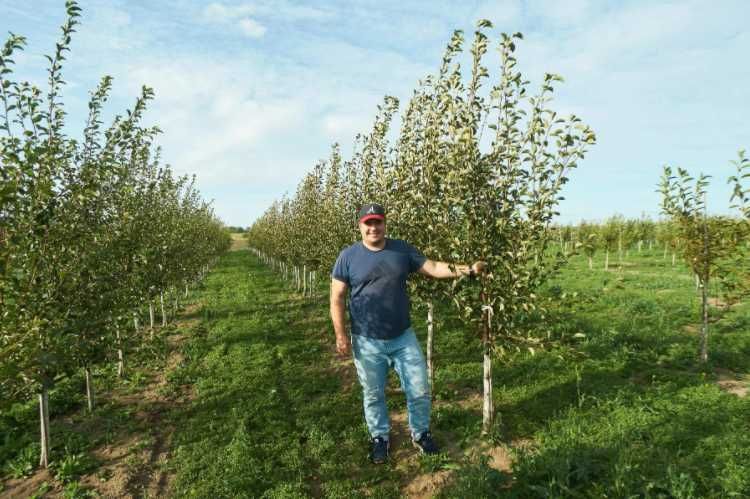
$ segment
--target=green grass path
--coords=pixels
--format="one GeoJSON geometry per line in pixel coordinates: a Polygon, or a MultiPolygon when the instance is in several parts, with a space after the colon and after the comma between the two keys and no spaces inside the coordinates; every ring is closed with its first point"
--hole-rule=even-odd
{"type": "MultiPolygon", "coordinates": [[[[501,419],[489,441],[480,440],[481,356],[477,339],[453,318],[449,308],[440,306],[433,428],[448,451],[438,458],[420,459],[404,447],[396,450],[392,464],[374,467],[366,459],[367,434],[362,415],[360,391],[351,365],[335,359],[324,289],[313,299],[303,299],[245,250],[226,254],[206,280],[198,298],[204,305],[195,313],[200,319],[184,348],[185,362],[169,376],[173,383],[194,385],[194,401],[172,416],[175,431],[175,497],[399,497],[430,480],[443,497],[750,497],[750,401],[719,390],[712,369],[720,368],[747,373],[750,366],[750,322],[747,311],[725,316],[714,325],[713,364],[703,368],[694,363],[697,339],[684,329],[697,319],[690,278],[656,260],[642,259],[640,270],[588,272],[583,261],[572,264],[546,292],[557,297],[550,334],[559,340],[557,347],[532,355],[526,351],[506,356],[495,367],[495,401],[501,419]],[[499,448],[509,452],[515,464],[506,471],[493,460],[499,448]]],[[[389,407],[403,420],[404,396],[395,389],[395,378],[389,387],[389,407]]],[[[425,332],[417,306],[413,311],[418,334],[425,332]]]]}
{"type": "Polygon", "coordinates": [[[203,308],[196,313],[203,319],[185,348],[186,363],[171,376],[175,382],[193,382],[195,389],[195,400],[190,409],[176,416],[177,475],[175,495],[199,497],[307,497],[314,495],[353,497],[358,489],[374,488],[395,492],[398,482],[391,467],[375,468],[366,465],[366,432],[361,414],[361,399],[347,366],[334,359],[328,319],[322,311],[320,296],[315,303],[295,295],[245,250],[226,255],[207,279],[203,293],[203,308]]]}

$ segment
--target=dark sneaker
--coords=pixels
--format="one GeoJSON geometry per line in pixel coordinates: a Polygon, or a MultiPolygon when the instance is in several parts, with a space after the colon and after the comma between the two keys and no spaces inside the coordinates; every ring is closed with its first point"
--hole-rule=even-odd
{"type": "Polygon", "coordinates": [[[427,431],[420,435],[419,439],[415,440],[412,440],[413,444],[420,452],[422,454],[432,455],[437,454],[440,452],[438,447],[434,441],[431,432],[427,431]]]}
{"type": "Polygon", "coordinates": [[[371,461],[375,464],[381,464],[385,463],[388,459],[389,453],[389,441],[382,437],[376,437],[371,440],[371,450],[370,457],[371,461]]]}

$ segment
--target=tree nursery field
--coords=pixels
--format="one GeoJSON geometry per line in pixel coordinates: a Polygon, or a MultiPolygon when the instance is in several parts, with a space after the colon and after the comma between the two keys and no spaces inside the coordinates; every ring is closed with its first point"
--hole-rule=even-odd
{"type": "MultiPolygon", "coordinates": [[[[659,194],[661,219],[631,219],[602,212],[571,226],[559,223],[564,187],[598,138],[594,130],[575,114],[561,115],[553,98],[563,76],[544,72],[535,88],[519,70],[517,47],[525,41],[522,33],[496,33],[490,20],[478,19],[471,35],[455,29],[432,73],[418,80],[405,106],[389,94],[382,99],[369,132],[357,134],[348,158],[338,143],[300,179],[295,192],[278,198],[240,234],[231,232],[198,190],[195,176],[178,174],[162,158],[159,125],[146,123],[155,91],[144,84],[127,109],[112,116],[106,105],[113,93],[113,78],[105,74],[90,93],[82,133],[76,133],[63,102],[64,68],[82,14],[79,4],[66,0],[65,19],[51,55],[44,57],[46,83],[32,85],[16,73],[15,58],[25,62],[26,37],[11,33],[0,50],[0,497],[391,498],[707,498],[750,497],[750,160],[741,148],[722,179],[665,164],[659,177],[638,179],[659,194]],[[352,358],[337,355],[329,306],[329,293],[342,354],[345,349],[344,295],[330,290],[330,272],[342,249],[361,240],[353,215],[373,201],[381,219],[387,211],[387,237],[406,241],[440,265],[442,282],[415,275],[408,280],[412,322],[426,355],[433,432],[443,451],[421,456],[411,445],[404,392],[394,373],[385,389],[393,423],[390,460],[380,466],[370,463],[362,394],[352,358]],[[727,182],[730,212],[709,213],[709,182],[727,182]]],[[[229,19],[236,11],[212,3],[211,16],[229,19]]],[[[244,31],[262,37],[266,28],[243,18],[244,31]]],[[[266,184],[260,180],[241,188],[261,192],[266,184]]],[[[222,161],[213,151],[206,168],[222,161]]]]}
{"type": "MultiPolygon", "coordinates": [[[[750,401],[747,397],[750,368],[750,307],[742,303],[727,310],[714,301],[712,354],[707,365],[697,359],[700,302],[689,269],[664,259],[661,250],[631,255],[620,265],[589,270],[586,257],[575,257],[543,291],[550,313],[538,326],[549,331],[549,347],[535,351],[508,352],[493,372],[496,423],[489,436],[482,436],[482,348],[446,303],[438,302],[435,341],[434,431],[445,449],[440,455],[420,457],[410,445],[405,418],[405,400],[395,377],[389,382],[388,399],[394,426],[394,452],[389,464],[377,468],[367,460],[367,432],[361,413],[361,394],[352,363],[336,358],[327,307],[327,284],[320,283],[308,297],[260,262],[252,252],[243,250],[226,253],[198,288],[175,322],[160,330],[121,380],[112,365],[97,366],[96,376],[106,380],[106,392],[91,416],[86,413],[82,378],[73,378],[51,391],[51,401],[62,400],[52,420],[54,466],[48,471],[36,471],[35,407],[30,402],[3,412],[4,496],[64,494],[68,497],[123,495],[201,497],[744,497],[750,489],[750,401]]],[[[425,338],[426,324],[418,320],[415,325],[422,342],[425,338]]]]}

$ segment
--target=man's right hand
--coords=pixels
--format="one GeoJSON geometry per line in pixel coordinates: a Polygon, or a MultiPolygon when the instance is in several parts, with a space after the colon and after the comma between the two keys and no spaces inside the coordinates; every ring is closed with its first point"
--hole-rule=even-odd
{"type": "Polygon", "coordinates": [[[349,336],[336,336],[336,350],[339,355],[343,357],[348,357],[351,352],[351,342],[349,336]]]}

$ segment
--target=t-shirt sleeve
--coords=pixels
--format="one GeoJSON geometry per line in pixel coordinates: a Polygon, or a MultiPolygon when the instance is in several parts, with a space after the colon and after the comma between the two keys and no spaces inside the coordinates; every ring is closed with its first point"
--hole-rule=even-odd
{"type": "Polygon", "coordinates": [[[343,282],[349,285],[350,283],[349,268],[347,259],[343,250],[339,255],[335,263],[331,274],[332,278],[343,282]]]}
{"type": "Polygon", "coordinates": [[[406,246],[406,250],[409,257],[409,269],[410,273],[418,271],[424,264],[427,259],[422,253],[413,246],[405,242],[406,246]]]}

